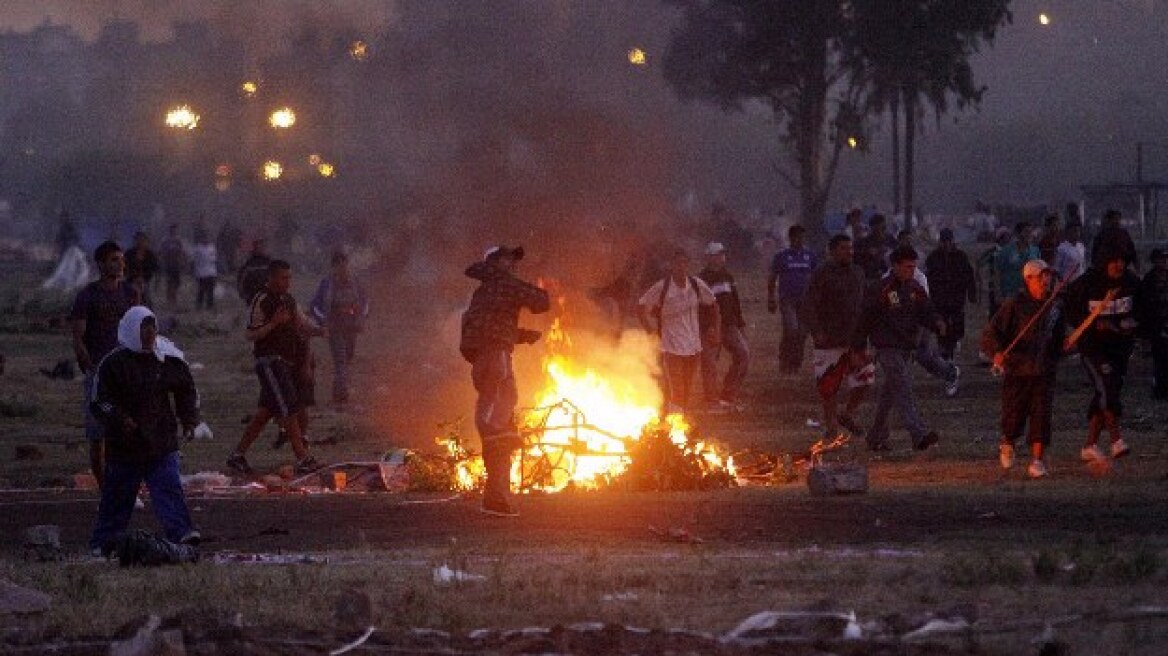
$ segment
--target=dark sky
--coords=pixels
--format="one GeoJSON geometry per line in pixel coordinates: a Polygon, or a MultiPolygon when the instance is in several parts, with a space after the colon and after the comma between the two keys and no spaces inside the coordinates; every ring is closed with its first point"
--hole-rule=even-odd
{"type": "MultiPolygon", "coordinates": [[[[1168,5],[1160,0],[1014,0],[1014,23],[1002,30],[996,43],[974,59],[980,81],[990,87],[980,110],[924,121],[918,156],[918,201],[926,212],[965,212],[977,201],[1059,205],[1076,197],[1079,184],[1132,179],[1137,141],[1146,141],[1145,177],[1168,179],[1168,136],[1164,136],[1168,74],[1168,5]],[[1051,24],[1041,25],[1037,16],[1046,11],[1051,24]]],[[[608,94],[606,102],[623,107],[617,116],[658,116],[664,139],[674,145],[672,194],[691,187],[703,202],[718,198],[740,208],[795,209],[795,194],[773,172],[777,143],[766,114],[727,115],[710,108],[678,103],[651,66],[668,39],[668,9],[650,0],[633,3],[612,1],[607,34],[553,35],[580,49],[580,66],[563,74],[575,80],[588,103],[608,94]],[[614,74],[627,47],[636,45],[649,49],[650,65],[638,81],[614,74]],[[597,66],[598,56],[588,49],[611,51],[607,66],[597,66]]],[[[116,17],[140,20],[149,38],[166,39],[171,20],[204,18],[246,40],[257,55],[279,46],[287,30],[305,21],[336,25],[376,27],[400,19],[399,5],[391,0],[335,0],[329,3],[291,0],[6,0],[0,4],[0,28],[25,30],[48,19],[74,26],[84,37],[91,37],[103,21],[116,17]]],[[[832,207],[888,202],[887,132],[877,134],[870,154],[845,153],[832,207]]],[[[594,9],[599,0],[506,0],[520,11],[563,17],[594,9]]],[[[458,10],[458,3],[432,0],[435,15],[458,10]]],[[[540,30],[557,24],[543,19],[540,30]]]]}

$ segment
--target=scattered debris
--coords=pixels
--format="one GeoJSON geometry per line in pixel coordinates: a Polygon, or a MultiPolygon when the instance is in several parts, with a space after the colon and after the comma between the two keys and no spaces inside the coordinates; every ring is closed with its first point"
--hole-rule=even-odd
{"type": "Polygon", "coordinates": [[[204,471],[191,475],[185,475],[181,476],[181,483],[185,491],[189,493],[194,492],[205,491],[217,488],[224,488],[230,486],[230,478],[221,472],[209,471],[204,471]]]}
{"type": "Polygon", "coordinates": [[[322,565],[330,563],[330,558],[324,555],[304,554],[284,554],[244,553],[221,551],[210,557],[210,562],[217,564],[253,564],[276,565],[290,565],[301,564],[322,565]]]}
{"type": "Polygon", "coordinates": [[[664,541],[683,543],[700,544],[704,542],[702,538],[694,536],[685,528],[676,528],[660,529],[654,526],[650,525],[647,530],[653,535],[664,541]]]}
{"type": "Polygon", "coordinates": [[[961,617],[949,618],[951,619],[935,618],[930,620],[920,627],[903,635],[902,639],[906,641],[914,641],[937,636],[939,634],[948,634],[962,632],[969,630],[971,625],[965,618],[961,617]]]}
{"type": "Polygon", "coordinates": [[[117,559],[121,567],[169,565],[198,562],[198,551],[191,545],[177,544],[142,529],[133,529],[117,540],[112,549],[112,553],[117,559]]]}
{"type": "Polygon", "coordinates": [[[364,644],[373,634],[376,630],[376,628],[370,625],[362,635],[354,641],[347,644],[339,648],[329,652],[330,656],[338,656],[348,652],[364,644]]]}
{"type": "Polygon", "coordinates": [[[178,656],[185,656],[186,652],[181,629],[158,630],[162,627],[162,620],[156,615],[151,614],[130,638],[110,643],[109,656],[151,656],[155,655],[178,656]]]}
{"type": "Polygon", "coordinates": [[[854,613],[810,611],[767,611],[758,613],[746,619],[724,636],[723,642],[747,645],[762,645],[774,640],[797,638],[817,640],[847,639],[854,640],[863,638],[863,632],[854,613]]]}
{"type": "Polygon", "coordinates": [[[616,602],[635,601],[639,599],[639,596],[634,592],[619,592],[617,593],[603,594],[600,601],[609,602],[616,602]]]}
{"type": "Polygon", "coordinates": [[[24,548],[26,558],[42,562],[56,561],[62,559],[62,548],[60,540],[60,527],[56,525],[38,525],[25,529],[24,534],[24,548]]]}
{"type": "Polygon", "coordinates": [[[809,471],[807,477],[807,483],[811,493],[816,496],[825,496],[835,494],[849,494],[866,492],[868,488],[868,474],[867,467],[861,464],[832,463],[814,465],[809,471]]]}
{"type": "Polygon", "coordinates": [[[445,585],[455,583],[479,582],[485,581],[487,577],[483,575],[473,574],[459,570],[453,570],[444,564],[433,569],[433,580],[436,585],[445,585]]]}

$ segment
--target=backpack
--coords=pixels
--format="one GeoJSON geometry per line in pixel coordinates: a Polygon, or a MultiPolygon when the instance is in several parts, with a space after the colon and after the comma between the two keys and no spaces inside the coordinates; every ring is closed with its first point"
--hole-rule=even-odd
{"type": "MultiPolygon", "coordinates": [[[[688,276],[690,286],[698,297],[698,311],[699,335],[704,335],[712,326],[714,319],[714,304],[706,305],[701,303],[700,293],[697,288],[697,279],[693,276],[688,276]]],[[[657,305],[649,312],[657,320],[657,331],[659,336],[662,328],[661,313],[672,276],[666,275],[657,305]]]]}

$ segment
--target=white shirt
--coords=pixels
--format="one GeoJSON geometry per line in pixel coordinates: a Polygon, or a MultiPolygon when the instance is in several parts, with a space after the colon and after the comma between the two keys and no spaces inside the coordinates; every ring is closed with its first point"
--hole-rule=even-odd
{"type": "Polygon", "coordinates": [[[217,274],[217,254],[216,247],[212,244],[195,244],[191,250],[195,276],[197,278],[202,278],[215,277],[217,274]]]}
{"type": "Polygon", "coordinates": [[[683,287],[670,279],[663,303],[661,303],[662,287],[666,279],[657,282],[644,293],[638,303],[650,312],[661,305],[660,321],[661,331],[660,351],[681,356],[691,356],[700,353],[702,349],[698,317],[698,305],[713,305],[716,301],[711,289],[700,278],[688,277],[683,287]],[[696,282],[696,293],[690,282],[696,282]]]}
{"type": "Polygon", "coordinates": [[[1064,241],[1059,244],[1056,253],[1054,267],[1059,276],[1063,280],[1073,280],[1083,274],[1086,264],[1086,247],[1082,242],[1072,243],[1068,241],[1064,241]]]}

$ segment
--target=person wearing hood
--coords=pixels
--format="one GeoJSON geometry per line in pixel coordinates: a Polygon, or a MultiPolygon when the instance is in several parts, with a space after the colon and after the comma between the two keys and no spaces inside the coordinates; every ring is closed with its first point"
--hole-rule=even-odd
{"type": "Polygon", "coordinates": [[[108,554],[112,546],[126,530],[134,508],[140,486],[146,483],[155,513],[169,541],[185,544],[197,544],[201,537],[193,525],[183,492],[179,472],[180,458],[177,434],[181,422],[183,434],[189,439],[199,422],[199,398],[191,372],[180,350],[166,338],[158,335],[157,318],[145,306],[133,306],[122,317],[117,328],[118,347],[105,356],[97,368],[91,405],[92,412],[105,426],[106,461],[98,515],[90,541],[90,548],[96,553],[108,554]]]}
{"type": "Polygon", "coordinates": [[[475,425],[481,439],[486,480],[483,496],[482,512],[492,516],[513,517],[518,514],[510,504],[510,476],[512,451],[522,446],[513,415],[519,398],[512,363],[512,350],[517,343],[534,344],[541,336],[540,332],[519,328],[519,314],[523,308],[536,315],[550,310],[550,300],[547,291],[518,278],[515,274],[517,263],[525,256],[522,247],[493,246],[486,251],[482,260],[469,266],[464,274],[480,282],[461,320],[460,352],[472,366],[472,379],[477,395],[475,410],[475,425]]]}

